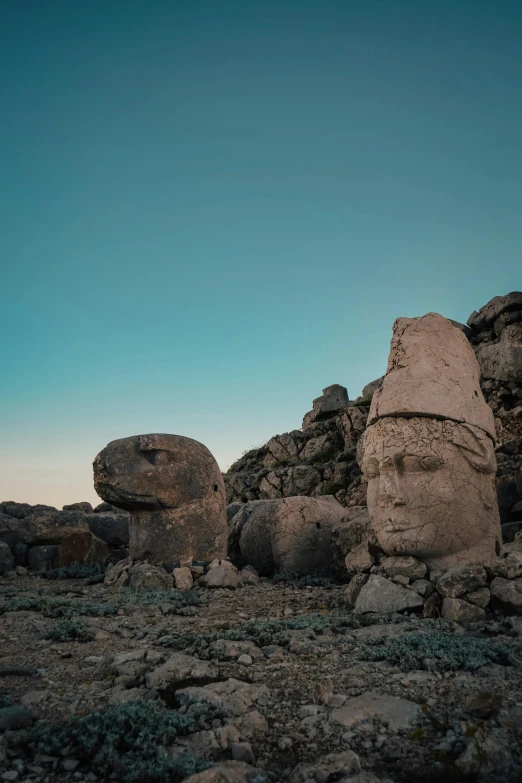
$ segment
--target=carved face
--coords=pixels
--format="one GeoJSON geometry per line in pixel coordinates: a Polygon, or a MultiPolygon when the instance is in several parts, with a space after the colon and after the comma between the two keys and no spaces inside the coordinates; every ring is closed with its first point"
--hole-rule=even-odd
{"type": "Polygon", "coordinates": [[[492,441],[479,429],[468,425],[428,418],[388,418],[380,419],[365,432],[362,469],[368,482],[367,504],[380,545],[387,554],[410,554],[436,566],[446,567],[469,562],[482,562],[495,558],[495,549],[500,537],[499,519],[494,484],[495,459],[492,441]]]}
{"type": "Polygon", "coordinates": [[[192,439],[174,435],[152,434],[131,437],[113,441],[97,455],[93,463],[95,489],[104,500],[126,510],[176,508],[182,505],[224,493],[222,478],[217,463],[206,447],[192,439]]]}

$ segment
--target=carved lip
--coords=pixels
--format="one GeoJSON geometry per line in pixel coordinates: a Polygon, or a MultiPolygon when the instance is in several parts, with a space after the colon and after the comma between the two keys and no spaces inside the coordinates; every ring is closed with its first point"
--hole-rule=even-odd
{"type": "Polygon", "coordinates": [[[414,524],[403,519],[401,520],[393,520],[389,518],[385,522],[383,529],[384,532],[388,534],[400,533],[412,530],[417,528],[420,526],[418,524],[414,524]]]}

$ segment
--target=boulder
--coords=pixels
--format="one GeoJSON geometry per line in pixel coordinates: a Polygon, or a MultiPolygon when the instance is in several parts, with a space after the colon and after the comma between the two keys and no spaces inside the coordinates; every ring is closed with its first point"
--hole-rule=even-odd
{"type": "Polygon", "coordinates": [[[208,572],[198,580],[198,584],[211,588],[223,588],[236,589],[242,585],[242,581],[236,567],[228,561],[217,561],[216,566],[211,565],[208,572]]]}
{"type": "Polygon", "coordinates": [[[239,550],[241,562],[251,565],[262,575],[270,575],[275,571],[286,569],[300,573],[307,573],[313,570],[330,570],[332,566],[331,530],[334,524],[345,518],[346,510],[332,497],[315,498],[296,496],[278,500],[266,501],[256,501],[249,503],[233,518],[230,538],[235,539],[238,543],[232,543],[232,552],[239,550]]]}
{"type": "Polygon", "coordinates": [[[506,295],[494,297],[478,311],[472,313],[467,322],[468,326],[476,330],[480,330],[491,324],[503,313],[518,310],[522,310],[522,292],[512,292],[506,295]]]}
{"type": "Polygon", "coordinates": [[[427,572],[426,565],[412,556],[392,556],[382,560],[380,564],[384,569],[387,575],[391,577],[400,576],[404,576],[411,580],[423,579],[427,572]]]}
{"type": "MultiPolygon", "coordinates": [[[[166,590],[173,588],[173,580],[163,567],[153,565],[146,563],[136,563],[130,567],[128,571],[130,580],[129,585],[132,589],[137,590],[143,589],[166,590]]],[[[114,568],[117,568],[117,564],[114,568]]],[[[125,563],[125,561],[120,562],[125,563]]]]}
{"type": "Polygon", "coordinates": [[[28,565],[30,570],[38,573],[47,571],[52,569],[59,549],[58,545],[37,545],[30,548],[28,554],[28,565]]]}
{"type": "Polygon", "coordinates": [[[104,564],[108,558],[109,552],[108,546],[105,542],[93,535],[90,531],[86,531],[72,534],[65,538],[60,545],[58,551],[55,561],[55,568],[66,567],[75,564],[84,564],[95,563],[104,564]]]}
{"type": "Polygon", "coordinates": [[[248,764],[242,761],[231,760],[229,761],[221,762],[202,772],[192,775],[185,779],[184,783],[249,783],[255,780],[260,781],[264,779],[263,771],[248,764]]]}
{"type": "Polygon", "coordinates": [[[355,613],[360,614],[372,612],[384,614],[422,608],[425,602],[420,595],[385,578],[372,573],[361,589],[355,603],[355,613]]]}
{"type": "Polygon", "coordinates": [[[485,569],[479,565],[461,565],[449,569],[443,574],[436,584],[436,588],[440,595],[451,598],[457,598],[465,594],[485,585],[487,580],[487,575],[485,569]]]}
{"type": "Polygon", "coordinates": [[[370,554],[368,542],[363,542],[352,550],[345,558],[345,563],[346,575],[348,579],[351,579],[358,574],[369,572],[372,567],[375,563],[375,558],[370,554]]]}
{"type": "Polygon", "coordinates": [[[78,502],[62,506],[64,511],[83,511],[86,513],[92,513],[93,509],[92,505],[88,502],[78,502]]]}
{"type": "Polygon", "coordinates": [[[302,429],[305,430],[309,425],[327,415],[344,408],[348,405],[349,401],[347,389],[339,384],[334,384],[324,389],[321,396],[313,400],[313,409],[303,417],[302,429]]]}
{"type": "Polygon", "coordinates": [[[368,550],[373,555],[380,551],[377,544],[377,539],[366,506],[354,506],[344,510],[344,516],[332,526],[331,536],[332,558],[332,569],[336,577],[344,581],[348,578],[345,561],[347,555],[359,545],[364,542],[368,542],[368,550]]]}
{"type": "Polygon", "coordinates": [[[147,434],[120,439],[109,443],[98,455],[93,462],[95,489],[105,501],[131,512],[129,551],[133,559],[143,559],[156,564],[190,559],[208,561],[226,554],[227,532],[226,500],[223,479],[214,457],[204,445],[190,438],[167,434],[147,434]]]}
{"type": "Polygon", "coordinates": [[[512,339],[509,329],[504,329],[499,341],[494,343],[486,343],[479,346],[477,350],[477,357],[483,377],[505,382],[522,381],[522,341],[516,341],[512,339]]]}
{"type": "Polygon", "coordinates": [[[475,604],[469,603],[463,599],[444,597],[442,605],[442,617],[447,620],[456,622],[465,627],[469,627],[475,623],[485,622],[486,616],[484,609],[475,604]]]}
{"type": "Polygon", "coordinates": [[[21,540],[26,543],[36,545],[59,544],[72,533],[89,531],[86,512],[77,510],[71,511],[43,510],[42,511],[35,511],[22,519],[18,528],[21,540]]]}
{"type": "Polygon", "coordinates": [[[109,512],[98,512],[87,515],[86,520],[90,531],[98,538],[104,541],[111,547],[124,547],[129,545],[129,523],[130,515],[122,512],[116,509],[117,513],[109,512]]]}
{"type": "Polygon", "coordinates": [[[359,757],[353,750],[346,750],[339,753],[330,753],[313,762],[302,762],[295,767],[289,779],[288,783],[308,783],[311,781],[335,781],[352,780],[354,775],[361,772],[361,766],[359,757]]]}
{"type": "Polygon", "coordinates": [[[178,568],[174,568],[172,573],[176,589],[181,590],[187,590],[192,588],[193,584],[193,578],[192,573],[190,568],[186,567],[182,567],[178,568]]]}
{"type": "Polygon", "coordinates": [[[522,615],[522,578],[511,580],[504,579],[500,577],[495,577],[490,585],[490,590],[492,605],[500,608],[505,613],[518,615],[522,615]]]}
{"type": "Polygon", "coordinates": [[[217,678],[219,673],[216,667],[206,662],[180,652],[176,652],[169,657],[169,659],[151,672],[145,675],[145,681],[148,689],[155,688],[159,690],[169,689],[176,690],[189,684],[194,685],[205,685],[211,680],[217,678]]]}
{"type": "Polygon", "coordinates": [[[14,557],[8,545],[4,542],[0,540],[0,576],[2,576],[9,571],[13,569],[15,564],[14,557]]]}
{"type": "Polygon", "coordinates": [[[377,719],[386,723],[392,731],[411,730],[412,726],[421,715],[419,706],[411,701],[372,691],[368,691],[357,697],[351,699],[343,706],[333,711],[332,720],[346,728],[351,729],[360,723],[377,719]]]}

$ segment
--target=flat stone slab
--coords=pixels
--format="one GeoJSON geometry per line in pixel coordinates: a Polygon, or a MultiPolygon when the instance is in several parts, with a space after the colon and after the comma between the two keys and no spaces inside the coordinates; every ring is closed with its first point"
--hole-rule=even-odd
{"type": "Polygon", "coordinates": [[[386,614],[424,606],[424,601],[420,595],[383,577],[372,574],[358,595],[355,605],[355,613],[360,614],[372,612],[386,614]]]}
{"type": "Polygon", "coordinates": [[[351,699],[332,713],[332,719],[346,728],[350,729],[359,723],[377,718],[388,723],[390,729],[396,731],[409,729],[419,716],[419,706],[413,702],[396,697],[390,696],[372,691],[368,691],[360,696],[351,699]]]}

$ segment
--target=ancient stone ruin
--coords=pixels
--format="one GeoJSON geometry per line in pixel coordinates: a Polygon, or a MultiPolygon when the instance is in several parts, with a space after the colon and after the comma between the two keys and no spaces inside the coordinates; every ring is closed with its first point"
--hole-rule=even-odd
{"type": "Polygon", "coordinates": [[[129,552],[131,558],[160,564],[190,560],[207,561],[226,556],[227,531],[225,490],[219,467],[209,450],[202,444],[189,438],[170,434],[149,434],[129,437],[112,441],[98,454],[93,463],[95,488],[99,495],[113,505],[131,512],[129,552]]]}
{"type": "Polygon", "coordinates": [[[447,568],[463,564],[488,562],[501,552],[501,535],[494,480],[496,465],[494,450],[495,429],[492,411],[486,404],[479,385],[479,367],[470,343],[461,331],[440,315],[431,313],[421,318],[397,319],[394,326],[387,372],[382,385],[374,394],[369,415],[369,426],[363,438],[363,466],[368,485],[368,507],[379,542],[388,555],[414,555],[434,567],[447,568]]]}

